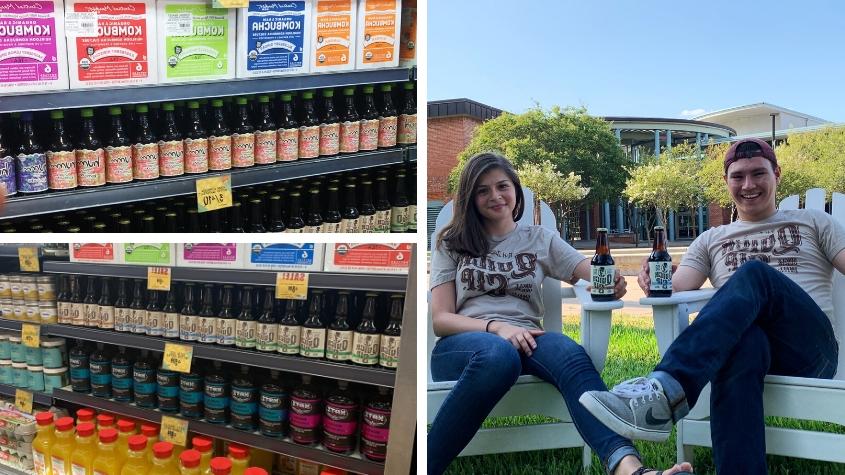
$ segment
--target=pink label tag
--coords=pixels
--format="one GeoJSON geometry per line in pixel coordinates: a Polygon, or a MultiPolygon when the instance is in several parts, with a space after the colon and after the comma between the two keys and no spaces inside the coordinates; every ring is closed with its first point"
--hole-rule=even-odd
{"type": "Polygon", "coordinates": [[[279,129],[277,137],[277,156],[278,161],[293,161],[299,158],[299,129],[279,129]]]}
{"type": "Polygon", "coordinates": [[[216,137],[218,136],[211,136],[209,142],[209,170],[227,170],[232,168],[232,156],[231,152],[232,148],[232,141],[230,136],[216,137]]]}
{"type": "Polygon", "coordinates": [[[209,168],[208,149],[208,139],[185,139],[185,172],[193,174],[198,173],[203,173],[207,172],[209,168]]]}
{"type": "Polygon", "coordinates": [[[184,174],[184,144],[180,139],[179,141],[159,142],[159,149],[160,153],[159,164],[160,176],[179,176],[184,174]]]}
{"type": "Polygon", "coordinates": [[[271,164],[276,162],[277,146],[277,131],[260,131],[255,133],[255,164],[271,164]]]}
{"type": "Polygon", "coordinates": [[[378,146],[382,148],[395,147],[397,140],[397,119],[396,115],[391,117],[383,117],[379,119],[378,146]]]}
{"type": "Polygon", "coordinates": [[[133,178],[142,180],[155,179],[159,177],[159,148],[157,143],[150,143],[146,144],[135,144],[133,147],[133,178]]]}
{"type": "Polygon", "coordinates": [[[133,178],[132,161],[132,151],[130,146],[112,147],[110,146],[106,148],[106,175],[108,183],[122,183],[131,182],[133,178]]]}
{"type": "Polygon", "coordinates": [[[246,134],[232,134],[232,163],[233,167],[241,168],[253,166],[255,163],[255,139],[254,134],[250,133],[246,134]]]}
{"type": "Polygon", "coordinates": [[[50,189],[60,190],[76,188],[78,184],[75,152],[71,151],[63,151],[59,152],[47,152],[48,168],[48,185],[50,189]]]}
{"type": "Polygon", "coordinates": [[[105,151],[101,148],[96,150],[76,150],[76,157],[79,186],[88,187],[99,186],[104,185],[106,181],[105,166],[105,151]]]}

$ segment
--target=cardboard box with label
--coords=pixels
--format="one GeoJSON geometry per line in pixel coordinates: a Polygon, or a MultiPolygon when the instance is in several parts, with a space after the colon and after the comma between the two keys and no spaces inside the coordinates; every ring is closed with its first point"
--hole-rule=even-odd
{"type": "Polygon", "coordinates": [[[324,244],[304,243],[276,244],[258,243],[246,244],[248,254],[245,258],[245,269],[254,269],[286,271],[319,271],[323,269],[324,244]]]}
{"type": "Polygon", "coordinates": [[[310,63],[311,18],[312,10],[311,0],[251,0],[247,8],[238,9],[237,53],[237,77],[242,78],[308,73],[310,63]]]}
{"type": "Polygon", "coordinates": [[[358,25],[356,31],[356,69],[369,69],[397,67],[399,63],[399,52],[401,20],[401,0],[360,0],[358,7],[358,25]]]}
{"type": "Polygon", "coordinates": [[[121,253],[118,244],[106,243],[70,243],[69,248],[70,262],[102,263],[109,264],[119,264],[123,263],[121,253]]]}
{"type": "Polygon", "coordinates": [[[69,88],[67,56],[64,26],[64,0],[33,0],[25,2],[2,0],[0,4],[0,29],[3,39],[0,43],[0,95],[18,92],[60,90],[69,88]]]}
{"type": "Polygon", "coordinates": [[[211,3],[204,0],[158,0],[157,5],[157,13],[161,32],[158,36],[159,80],[163,83],[233,79],[236,72],[236,9],[212,8],[211,3]]]}
{"type": "Polygon", "coordinates": [[[350,70],[355,69],[357,14],[357,0],[314,0],[312,18],[312,27],[309,32],[311,47],[311,72],[324,72],[350,70]]]}
{"type": "Polygon", "coordinates": [[[368,273],[401,274],[407,273],[410,264],[412,244],[408,243],[394,244],[369,244],[335,243],[326,245],[326,250],[323,270],[333,272],[368,273]]]}
{"type": "Polygon", "coordinates": [[[175,244],[167,243],[125,243],[120,245],[123,262],[127,264],[132,264],[150,266],[173,266],[176,264],[175,253],[175,244]]]}
{"type": "Polygon", "coordinates": [[[245,245],[236,243],[183,243],[177,245],[177,254],[176,265],[182,267],[221,268],[229,268],[240,269],[244,267],[245,256],[245,245]]]}

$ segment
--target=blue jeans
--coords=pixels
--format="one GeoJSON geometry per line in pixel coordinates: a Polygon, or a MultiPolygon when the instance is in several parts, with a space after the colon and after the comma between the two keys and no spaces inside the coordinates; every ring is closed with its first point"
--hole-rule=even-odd
{"type": "Polygon", "coordinates": [[[470,441],[492,409],[522,374],[534,375],[556,386],[563,396],[576,427],[582,437],[598,454],[605,465],[614,468],[625,455],[639,455],[631,442],[609,430],[583,408],[578,400],[582,393],[591,390],[606,390],[606,386],[583,348],[565,335],[554,333],[547,333],[535,338],[537,347],[530,358],[518,351],[506,340],[494,334],[481,332],[467,332],[444,337],[438,341],[432,353],[431,364],[432,377],[436,381],[457,381],[435,417],[428,435],[428,474],[441,474],[470,441]]]}
{"type": "Polygon", "coordinates": [[[792,280],[767,264],[757,261],[750,261],[741,266],[700,312],[694,321],[672,344],[651,376],[660,380],[673,407],[673,415],[676,421],[686,415],[695,404],[704,386],[711,381],[711,433],[715,466],[718,474],[766,474],[764,423],[762,397],[764,376],[768,374],[831,379],[837,370],[838,347],[830,320],[808,294],[792,280]]]}

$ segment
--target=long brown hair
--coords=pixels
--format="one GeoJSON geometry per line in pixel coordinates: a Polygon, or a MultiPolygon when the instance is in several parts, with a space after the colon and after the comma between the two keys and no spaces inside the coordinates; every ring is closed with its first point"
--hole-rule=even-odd
{"type": "Polygon", "coordinates": [[[501,169],[515,185],[516,201],[512,216],[515,222],[522,218],[524,207],[524,197],[520,181],[510,161],[502,155],[491,152],[484,152],[470,158],[461,173],[458,187],[453,204],[453,215],[452,219],[437,236],[436,246],[440,246],[445,241],[448,245],[450,250],[475,257],[485,256],[489,251],[489,244],[487,238],[487,233],[483,225],[483,219],[475,204],[474,196],[481,177],[486,173],[495,169],[501,169]]]}

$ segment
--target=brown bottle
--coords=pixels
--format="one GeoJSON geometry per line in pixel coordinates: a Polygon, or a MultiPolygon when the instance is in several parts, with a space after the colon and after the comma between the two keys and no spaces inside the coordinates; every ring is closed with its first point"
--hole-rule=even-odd
{"type": "Polygon", "coordinates": [[[348,303],[349,291],[339,291],[334,321],[329,325],[328,330],[326,348],[326,359],[334,361],[349,361],[351,358],[351,354],[353,338],[353,333],[348,321],[348,303]]]}
{"type": "Polygon", "coordinates": [[[320,320],[320,313],[322,301],[322,291],[315,289],[312,293],[309,309],[309,317],[303,324],[301,331],[301,340],[300,355],[308,358],[321,359],[325,357],[326,332],[326,328],[320,320]]]}
{"type": "Polygon", "coordinates": [[[375,310],[377,293],[367,293],[361,322],[355,330],[353,338],[353,344],[352,361],[357,364],[368,366],[374,366],[378,364],[380,349],[380,336],[375,324],[375,310]]]}
{"type": "Polygon", "coordinates": [[[403,296],[400,294],[395,294],[391,296],[391,306],[389,323],[381,335],[379,365],[386,368],[395,369],[398,367],[401,336],[401,327],[403,312],[403,296]]]}
{"type": "Polygon", "coordinates": [[[596,252],[591,261],[591,298],[595,301],[610,301],[615,299],[614,292],[614,287],[615,265],[609,249],[607,232],[609,231],[605,228],[597,228],[597,237],[596,252]]]}
{"type": "Polygon", "coordinates": [[[664,227],[655,225],[654,230],[655,235],[653,245],[653,249],[648,259],[650,281],[649,292],[649,297],[669,297],[672,293],[672,259],[666,248],[666,236],[664,227]]]}

